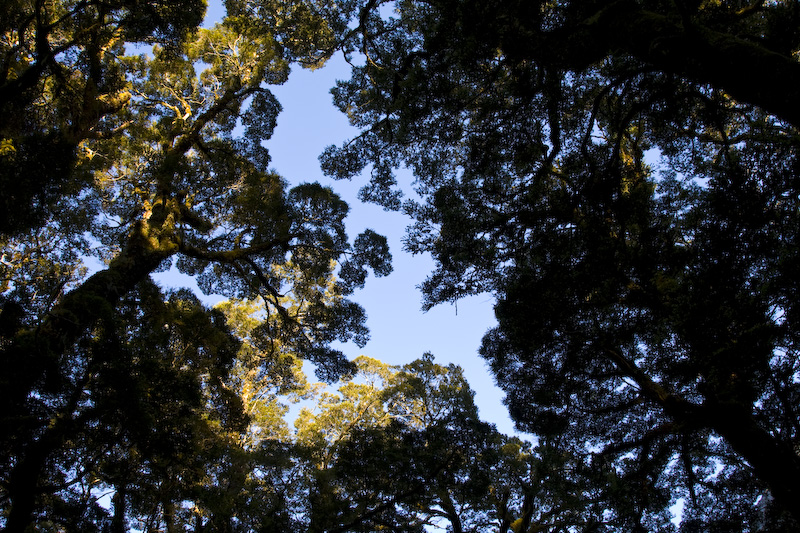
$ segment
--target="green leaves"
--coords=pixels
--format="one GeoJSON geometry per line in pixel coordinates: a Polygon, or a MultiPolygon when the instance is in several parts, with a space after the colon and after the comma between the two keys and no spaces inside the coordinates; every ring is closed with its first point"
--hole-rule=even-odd
{"type": "Polygon", "coordinates": [[[342,263],[339,275],[349,288],[363,287],[367,276],[366,266],[370,267],[377,277],[389,275],[392,271],[390,254],[386,238],[376,233],[372,230],[367,230],[355,238],[352,255],[348,260],[342,263]]]}
{"type": "Polygon", "coordinates": [[[313,412],[304,408],[296,422],[298,440],[309,448],[309,463],[303,466],[310,485],[307,516],[310,530],[354,530],[375,529],[386,523],[401,531],[420,531],[423,525],[447,523],[457,529],[476,531],[492,523],[491,515],[495,501],[486,497],[491,469],[497,467],[495,447],[503,440],[490,425],[479,422],[471,391],[458,367],[436,365],[429,354],[403,367],[393,367],[363,356],[356,359],[359,371],[352,379],[341,384],[336,392],[322,392],[313,412]]]}
{"type": "Polygon", "coordinates": [[[122,22],[127,31],[125,36],[131,41],[164,43],[169,47],[178,47],[202,22],[207,3],[203,0],[182,0],[178,2],[131,0],[122,4],[123,9],[122,22]]]}
{"type": "MultiPolygon", "coordinates": [[[[362,191],[368,200],[412,216],[406,247],[414,253],[432,253],[437,267],[422,287],[425,307],[488,291],[497,297],[498,327],[487,333],[481,351],[507,395],[512,416],[522,428],[547,439],[585,466],[594,452],[604,450],[620,477],[610,476],[604,493],[611,518],[629,528],[668,528],[667,499],[690,498],[703,490],[693,468],[711,461],[758,481],[708,491],[707,498],[742,502],[760,490],[771,493],[784,513],[790,513],[797,489],[797,431],[785,431],[798,412],[787,404],[766,416],[761,405],[775,394],[795,394],[787,381],[776,387],[767,383],[785,374],[784,358],[796,361],[795,333],[784,317],[794,316],[793,288],[771,281],[783,277],[781,264],[794,264],[797,219],[796,184],[798,149],[794,110],[774,88],[799,84],[773,80],[798,75],[797,40],[779,29],[778,17],[797,18],[796,6],[773,4],[736,8],[724,3],[668,4],[661,2],[511,2],[436,1],[399,3],[394,17],[383,17],[375,5],[360,16],[350,44],[369,58],[333,91],[336,104],[361,131],[354,139],[323,153],[323,169],[335,178],[350,178],[372,165],[372,175],[362,191]],[[404,167],[413,170],[419,202],[402,203],[392,171],[404,167]],[[633,479],[647,489],[631,508],[614,492],[633,479]],[[761,452],[746,447],[755,436],[780,461],[766,461],[761,452]],[[727,446],[753,467],[737,467],[722,449],[727,446]],[[743,72],[751,72],[748,88],[739,84],[743,72]],[[723,423],[736,418],[740,432],[723,423]],[[766,36],[784,34],[781,45],[766,36]]],[[[719,511],[720,522],[754,514],[744,505],[719,511]]]]}
{"type": "Polygon", "coordinates": [[[264,436],[286,437],[285,406],[276,396],[304,388],[299,358],[316,362],[319,374],[332,381],[352,370],[352,364],[331,343],[353,341],[362,346],[368,338],[363,309],[346,299],[354,285],[333,275],[345,260],[360,273],[366,264],[382,276],[390,271],[388,248],[375,233],[358,239],[353,250],[344,228],[348,205],[329,189],[310,183],[287,190],[286,181],[268,170],[269,154],[262,144],[273,132],[280,106],[266,85],[285,82],[292,62],[321,65],[344,29],[333,5],[311,7],[295,3],[230,4],[231,15],[214,28],[197,28],[206,8],[204,2],[189,0],[175,3],[134,1],[121,3],[67,2],[13,3],[2,21],[0,84],[0,179],[8,205],[0,216],[2,329],[1,358],[7,370],[2,398],[3,458],[0,464],[6,529],[65,527],[90,514],[122,531],[127,515],[141,520],[140,527],[175,530],[193,521],[229,531],[236,509],[265,502],[281,514],[276,493],[262,499],[244,491],[254,451],[264,436]],[[165,296],[150,283],[150,275],[173,265],[194,277],[204,292],[262,302],[260,310],[234,312],[238,339],[232,337],[219,312],[205,309],[188,292],[165,296]],[[114,493],[114,517],[105,516],[95,503],[100,489],[114,493]],[[147,54],[125,56],[125,47],[137,42],[152,45],[147,54]],[[99,259],[91,276],[82,264],[87,257],[99,259]],[[245,317],[252,313],[267,315],[257,326],[245,317]],[[183,500],[197,502],[197,511],[182,507],[183,500]]]}

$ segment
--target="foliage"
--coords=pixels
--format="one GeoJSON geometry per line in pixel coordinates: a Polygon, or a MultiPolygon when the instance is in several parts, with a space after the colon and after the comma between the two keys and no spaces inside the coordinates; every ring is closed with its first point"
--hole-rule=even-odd
{"type": "Polygon", "coordinates": [[[799,2],[523,1],[411,0],[390,3],[364,2],[347,46],[366,57],[334,91],[335,102],[362,133],[322,156],[323,167],[336,178],[351,178],[369,166],[372,175],[361,196],[414,217],[407,238],[408,251],[432,253],[438,266],[423,286],[426,307],[484,291],[496,295],[498,327],[488,332],[482,346],[519,428],[536,434],[596,469],[610,468],[603,505],[630,530],[667,528],[671,504],[685,501],[683,528],[792,530],[800,493],[797,282],[799,210],[797,84],[800,74],[799,2]],[[405,166],[413,170],[419,202],[403,200],[392,169],[405,166]]]}
{"type": "Polygon", "coordinates": [[[455,531],[532,531],[671,530],[671,505],[685,503],[680,530],[796,530],[800,495],[797,274],[800,5],[797,1],[599,1],[463,0],[227,1],[227,18],[214,28],[201,28],[203,1],[11,1],[0,17],[0,246],[0,506],[4,531],[274,531],[421,531],[436,526],[455,531]],[[349,207],[329,188],[309,183],[291,188],[271,170],[264,145],[281,110],[268,85],[285,82],[292,63],[316,68],[337,48],[364,58],[334,91],[335,102],[363,133],[322,156],[326,171],[345,179],[371,168],[362,197],[411,215],[407,249],[432,253],[438,266],[423,286],[426,307],[484,291],[496,295],[498,327],[488,332],[482,346],[519,428],[537,435],[536,446],[501,434],[480,419],[459,368],[436,365],[430,355],[399,368],[366,357],[349,363],[334,343],[367,340],[364,312],[346,297],[365,283],[368,267],[378,276],[390,273],[387,241],[371,230],[349,242],[343,224],[349,207]],[[164,292],[149,275],[173,266],[229,301],[211,310],[186,291],[164,292]],[[404,201],[393,172],[402,165],[414,170],[419,201],[404,201]],[[300,367],[307,359],[337,389],[309,385],[300,367]],[[299,413],[293,431],[284,420],[289,402],[317,402],[299,413]]]}
{"type": "Polygon", "coordinates": [[[5,8],[0,22],[2,61],[0,73],[0,171],[4,191],[0,230],[4,234],[42,226],[40,219],[54,212],[72,207],[79,192],[89,185],[90,176],[82,172],[72,172],[76,157],[75,147],[84,140],[108,133],[108,128],[97,127],[128,104],[132,96],[126,79],[130,70],[119,59],[125,42],[158,44],[169,49],[177,49],[202,20],[205,6],[201,0],[188,0],[170,3],[124,0],[117,2],[12,2],[5,8]]]}
{"type": "Polygon", "coordinates": [[[61,389],[70,391],[71,404],[54,395],[40,400],[38,409],[56,421],[37,437],[27,433],[40,430],[33,419],[19,424],[11,446],[28,449],[21,455],[28,468],[36,467],[29,447],[50,452],[45,471],[37,478],[59,483],[60,489],[45,491],[36,510],[36,527],[86,531],[168,530],[173,531],[373,531],[387,528],[397,531],[424,531],[425,526],[447,527],[455,531],[522,531],[530,525],[584,524],[588,514],[566,504],[579,491],[558,474],[570,460],[562,455],[498,433],[492,425],[479,421],[472,393],[459,367],[436,365],[430,355],[398,368],[363,356],[356,360],[357,371],[333,387],[322,384],[309,385],[296,356],[259,337],[265,323],[263,302],[224,302],[210,312],[185,290],[166,295],[147,281],[121,301],[114,316],[102,321],[86,336],[74,358],[76,369],[61,389]],[[306,400],[291,432],[286,429],[284,401],[306,400]]]}
{"type": "Polygon", "coordinates": [[[548,457],[545,449],[498,433],[493,426],[479,420],[471,390],[458,366],[439,366],[428,353],[422,358],[397,368],[363,356],[355,360],[360,370],[353,379],[342,383],[335,392],[321,392],[312,409],[304,408],[295,423],[301,461],[303,495],[297,515],[307,518],[300,528],[309,531],[424,531],[430,526],[460,532],[523,531],[532,525],[545,528],[562,522],[580,526],[589,514],[571,507],[565,502],[575,487],[559,487],[562,478],[551,474],[564,466],[564,458],[548,457]]]}
{"type": "Polygon", "coordinates": [[[258,3],[262,18],[245,17],[244,7],[231,2],[231,16],[213,28],[199,28],[206,4],[199,1],[61,1],[9,3],[0,20],[0,184],[4,188],[0,220],[0,305],[0,354],[3,370],[0,380],[0,498],[6,532],[29,528],[122,531],[130,508],[142,530],[163,527],[172,532],[197,519],[228,530],[250,466],[247,450],[249,415],[271,431],[279,431],[280,405],[248,414],[246,380],[273,379],[263,394],[300,387],[294,357],[314,361],[319,375],[331,380],[354,369],[332,342],[367,342],[364,311],[346,297],[366,280],[366,267],[383,276],[391,270],[385,238],[368,231],[350,244],[343,225],[349,207],[329,188],[313,183],[292,187],[268,168],[269,156],[262,143],[271,136],[280,106],[267,86],[285,82],[292,63],[321,65],[338,33],[318,11],[287,8],[283,1],[258,3]],[[234,323],[235,336],[218,311],[206,309],[189,293],[164,294],[150,282],[150,274],[173,266],[195,277],[203,291],[239,299],[259,297],[266,320],[257,327],[234,323]],[[113,492],[112,517],[98,503],[98,489],[113,492]],[[181,501],[195,501],[203,513],[182,508],[181,501]],[[248,355],[235,358],[240,341],[248,355]]]}

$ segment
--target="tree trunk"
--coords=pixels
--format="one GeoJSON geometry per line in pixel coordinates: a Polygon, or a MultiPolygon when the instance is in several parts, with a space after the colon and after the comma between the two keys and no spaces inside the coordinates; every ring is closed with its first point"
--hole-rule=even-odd
{"type": "Polygon", "coordinates": [[[125,485],[117,486],[116,491],[112,499],[113,507],[114,512],[111,525],[111,533],[126,533],[126,523],[125,519],[126,511],[126,495],[127,491],[125,485]]]}
{"type": "MultiPolygon", "coordinates": [[[[513,61],[533,60],[559,68],[580,71],[616,51],[622,51],[661,70],[701,83],[707,83],[731,95],[734,99],[757,106],[800,129],[800,64],[792,58],[775,52],[761,45],[700,25],[680,24],[665,15],[643,9],[633,0],[619,0],[614,2],[587,2],[577,20],[567,28],[550,32],[524,32],[510,32],[503,39],[502,48],[513,61]]],[[[525,14],[520,12],[520,18],[524,20],[525,14]]]]}
{"type": "Polygon", "coordinates": [[[41,436],[24,447],[11,472],[8,487],[11,504],[5,531],[10,533],[23,532],[33,519],[40,491],[38,486],[48,460],[62,447],[70,427],[75,422],[72,418],[80,395],[80,388],[72,393],[64,389],[65,380],[62,375],[63,359],[88,329],[102,317],[110,315],[118,301],[151,273],[165,259],[176,252],[177,248],[168,241],[165,246],[152,236],[152,225],[142,221],[132,233],[125,248],[109,265],[107,269],[96,273],[62,299],[48,314],[37,329],[20,333],[2,355],[28,364],[15,363],[15,367],[22,369],[22,373],[9,383],[9,390],[2,391],[2,405],[0,409],[4,416],[26,412],[27,399],[32,392],[43,389],[65,396],[71,395],[65,407],[52,417],[53,422],[43,432],[41,436]]]}
{"type": "Polygon", "coordinates": [[[779,441],[762,428],[745,409],[739,406],[721,406],[710,408],[708,418],[710,427],[720,434],[735,451],[750,464],[756,476],[767,485],[777,504],[791,515],[800,523],[800,458],[791,446],[779,441]]]}
{"type": "Polygon", "coordinates": [[[640,394],[655,404],[674,420],[689,427],[702,427],[711,429],[716,432],[752,467],[755,474],[767,487],[780,507],[800,522],[800,458],[792,448],[773,437],[754,420],[750,412],[743,406],[717,403],[707,400],[701,405],[697,405],[669,392],[616,350],[609,349],[605,352],[622,373],[635,381],[640,386],[640,394]]]}
{"type": "Polygon", "coordinates": [[[175,513],[174,504],[170,501],[165,501],[162,503],[163,513],[163,518],[165,525],[165,529],[167,533],[174,533],[176,532],[174,511],[175,513]]]}
{"type": "Polygon", "coordinates": [[[23,533],[31,525],[42,491],[39,484],[47,464],[48,459],[58,450],[62,447],[73,419],[66,417],[57,419],[43,434],[39,439],[25,447],[24,454],[18,460],[10,474],[7,486],[8,496],[11,503],[4,533],[23,533]]]}
{"type": "Polygon", "coordinates": [[[463,526],[461,522],[460,517],[449,493],[448,489],[444,488],[439,490],[439,497],[440,503],[447,516],[447,518],[451,524],[453,533],[463,533],[463,526]]]}

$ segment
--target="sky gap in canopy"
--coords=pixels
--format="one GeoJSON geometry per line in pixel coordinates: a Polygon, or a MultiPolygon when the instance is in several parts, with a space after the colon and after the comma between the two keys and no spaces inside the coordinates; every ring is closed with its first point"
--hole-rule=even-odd
{"type": "MultiPolygon", "coordinates": [[[[470,385],[476,393],[475,400],[483,420],[496,424],[499,430],[508,434],[515,433],[502,400],[503,393],[494,383],[489,369],[477,352],[482,336],[495,322],[492,309],[494,299],[488,294],[460,300],[455,306],[439,306],[425,313],[421,312],[421,294],[416,288],[434,268],[430,256],[414,256],[402,251],[402,241],[409,219],[398,213],[387,212],[378,206],[362,203],[357,197],[358,189],[367,181],[338,182],[324,176],[317,158],[326,146],[342,143],[358,132],[348,124],[347,118],[333,106],[330,91],[337,79],[349,78],[349,66],[339,53],[321,69],[310,71],[295,67],[285,85],[269,87],[283,107],[274,135],[266,144],[271,156],[271,167],[292,184],[317,181],[334,189],[351,207],[346,223],[349,236],[356,235],[368,227],[387,237],[393,257],[394,272],[384,279],[368,278],[365,288],[352,296],[366,311],[372,340],[362,349],[352,344],[340,347],[350,359],[364,354],[390,364],[406,364],[428,352],[432,353],[439,364],[455,363],[461,366],[470,385]]],[[[189,278],[178,275],[174,271],[153,276],[164,285],[196,286],[189,278]]],[[[222,20],[224,13],[221,1],[211,0],[204,24],[210,26],[222,20]]],[[[400,175],[397,179],[410,181],[412,177],[400,175]]],[[[213,303],[219,299],[209,298],[206,302],[213,303]]]]}

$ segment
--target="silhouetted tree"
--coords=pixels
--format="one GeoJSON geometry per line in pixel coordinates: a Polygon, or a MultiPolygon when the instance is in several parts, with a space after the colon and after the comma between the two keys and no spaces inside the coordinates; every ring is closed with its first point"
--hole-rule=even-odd
{"type": "Polygon", "coordinates": [[[334,177],[350,178],[371,164],[371,179],[361,196],[413,216],[407,239],[408,251],[433,254],[438,266],[423,286],[426,307],[484,291],[496,295],[498,327],[488,332],[482,346],[518,426],[616,472],[617,497],[607,493],[609,512],[630,518],[626,530],[667,528],[670,504],[684,499],[684,528],[793,529],[800,498],[798,332],[798,105],[800,2],[510,1],[435,0],[387,3],[372,1],[359,4],[348,46],[367,58],[333,91],[336,103],[362,131],[358,137],[323,154],[323,166],[334,177]],[[413,170],[419,201],[403,201],[392,170],[403,165],[413,170]]]}

